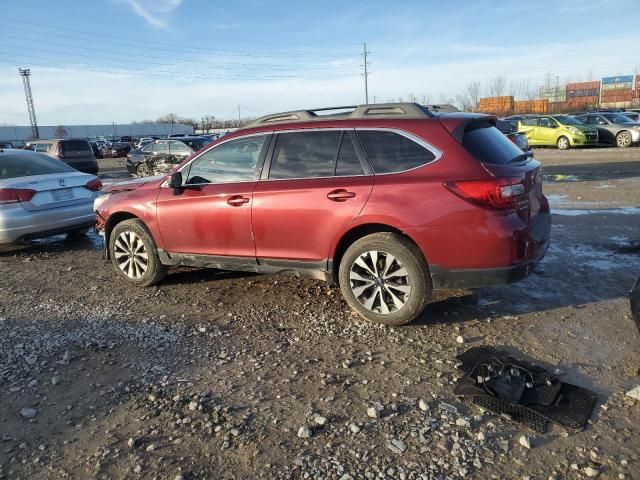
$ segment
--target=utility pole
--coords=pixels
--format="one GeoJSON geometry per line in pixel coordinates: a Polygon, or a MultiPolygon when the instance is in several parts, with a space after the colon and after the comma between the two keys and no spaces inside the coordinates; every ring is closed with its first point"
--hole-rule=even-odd
{"type": "Polygon", "coordinates": [[[367,51],[367,44],[363,42],[363,63],[361,66],[365,69],[363,74],[364,78],[365,92],[365,103],[367,104],[369,103],[368,90],[368,78],[369,74],[368,67],[371,64],[368,61],[368,56],[371,52],[367,51]]]}
{"type": "Polygon", "coordinates": [[[241,105],[238,105],[238,127],[240,127],[241,119],[241,105]]]}
{"type": "Polygon", "coordinates": [[[35,111],[32,93],[30,85],[30,69],[19,69],[19,74],[22,76],[25,94],[30,122],[32,131],[32,135],[34,139],[39,139],[39,131],[38,129],[35,111]]]}

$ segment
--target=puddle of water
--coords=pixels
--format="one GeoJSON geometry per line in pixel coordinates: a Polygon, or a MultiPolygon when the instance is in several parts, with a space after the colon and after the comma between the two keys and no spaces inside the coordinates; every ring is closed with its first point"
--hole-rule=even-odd
{"type": "Polygon", "coordinates": [[[551,211],[552,215],[569,216],[596,215],[612,214],[631,215],[640,215],[640,207],[623,207],[619,208],[599,209],[556,209],[552,208],[551,211]]]}

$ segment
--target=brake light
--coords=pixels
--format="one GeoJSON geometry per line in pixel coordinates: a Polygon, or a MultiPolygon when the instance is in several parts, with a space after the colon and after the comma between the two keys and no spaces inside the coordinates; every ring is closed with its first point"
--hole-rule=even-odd
{"type": "Polygon", "coordinates": [[[37,192],[35,190],[27,189],[0,189],[0,204],[9,204],[21,202],[29,202],[37,192]]]}
{"type": "Polygon", "coordinates": [[[521,183],[519,179],[507,178],[497,178],[497,179],[473,181],[448,181],[444,182],[444,186],[460,197],[470,202],[486,208],[499,209],[505,209],[514,208],[514,197],[522,195],[526,192],[525,186],[521,183]]]}
{"type": "Polygon", "coordinates": [[[90,181],[84,186],[88,189],[92,191],[97,191],[101,190],[102,186],[102,181],[101,183],[100,179],[96,178],[96,179],[90,181]]]}

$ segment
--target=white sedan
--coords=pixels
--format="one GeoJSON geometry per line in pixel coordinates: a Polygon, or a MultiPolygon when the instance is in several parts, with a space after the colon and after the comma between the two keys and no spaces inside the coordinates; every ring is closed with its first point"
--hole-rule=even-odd
{"type": "Polygon", "coordinates": [[[22,150],[0,149],[0,244],[21,242],[36,238],[65,233],[83,232],[94,225],[93,202],[102,186],[101,181],[94,175],[82,173],[62,162],[40,153],[22,150]]]}

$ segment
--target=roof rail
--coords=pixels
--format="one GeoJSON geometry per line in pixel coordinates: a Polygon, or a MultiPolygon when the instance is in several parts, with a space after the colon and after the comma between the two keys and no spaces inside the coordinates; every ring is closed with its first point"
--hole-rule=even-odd
{"type": "Polygon", "coordinates": [[[449,112],[458,112],[456,108],[451,105],[435,105],[423,106],[416,103],[400,103],[368,104],[353,106],[344,106],[292,111],[262,116],[242,128],[249,128],[273,124],[342,119],[384,118],[421,119],[434,117],[436,113],[449,112]]]}

